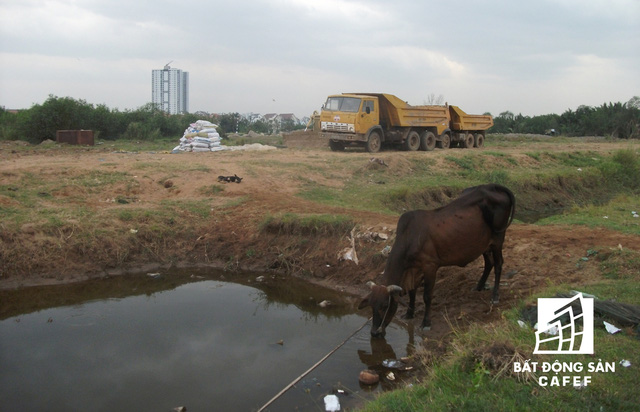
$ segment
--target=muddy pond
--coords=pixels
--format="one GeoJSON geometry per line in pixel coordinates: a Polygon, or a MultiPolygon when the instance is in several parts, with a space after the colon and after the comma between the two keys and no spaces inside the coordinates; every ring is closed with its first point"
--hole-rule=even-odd
{"type": "Polygon", "coordinates": [[[385,339],[370,339],[368,324],[352,336],[367,321],[368,311],[356,311],[358,299],[294,279],[265,274],[184,270],[114,277],[69,285],[30,288],[1,292],[0,335],[0,406],[6,411],[74,410],[111,411],[115,410],[166,411],[182,406],[192,411],[256,411],[349,337],[345,344],[270,404],[265,410],[324,411],[324,396],[336,393],[342,410],[352,410],[381,391],[409,384],[412,372],[388,368],[389,361],[411,355],[413,350],[413,333],[401,324],[391,323],[385,339]],[[364,368],[379,371],[382,380],[374,387],[360,384],[357,376],[364,368]]]}

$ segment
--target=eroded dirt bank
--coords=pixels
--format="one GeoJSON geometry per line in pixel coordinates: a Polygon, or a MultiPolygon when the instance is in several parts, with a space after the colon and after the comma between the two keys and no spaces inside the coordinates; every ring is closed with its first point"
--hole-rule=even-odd
{"type": "MultiPolygon", "coordinates": [[[[296,193],[307,184],[320,183],[327,187],[341,188],[350,163],[369,164],[371,155],[361,152],[333,153],[325,149],[293,148],[267,151],[170,155],[166,153],[122,153],[110,148],[39,150],[17,150],[6,142],[0,152],[0,171],[3,179],[0,196],[3,218],[1,240],[2,255],[0,289],[69,282],[97,277],[177,266],[208,265],[229,270],[272,270],[297,276],[356,295],[365,296],[367,280],[378,280],[384,268],[384,248],[392,245],[398,216],[324,205],[297,197],[296,193]],[[342,253],[351,246],[350,232],[301,234],[264,231],[262,225],[266,216],[285,213],[344,215],[354,220],[353,241],[359,262],[341,259],[342,253]],[[217,176],[236,174],[244,178],[240,184],[218,182],[217,176]],[[328,170],[323,164],[336,164],[328,170]],[[25,214],[24,220],[14,214],[25,214]]],[[[439,273],[434,304],[434,336],[445,334],[449,323],[494,319],[500,316],[500,309],[510,307],[521,298],[550,283],[585,284],[602,278],[598,262],[581,260],[590,249],[640,248],[636,237],[602,229],[556,226],[539,226],[517,222],[509,229],[504,251],[505,265],[500,304],[496,308],[489,305],[489,292],[472,292],[482,270],[481,259],[464,268],[442,268],[439,273]]],[[[439,164],[448,156],[461,155],[459,150],[439,151],[427,153],[382,152],[378,156],[391,166],[390,173],[401,173],[407,158],[429,157],[439,164]]],[[[592,142],[573,146],[571,150],[612,152],[621,145],[592,142]]],[[[517,159],[532,160],[523,153],[530,149],[505,148],[505,152],[517,159]]],[[[535,150],[567,150],[566,146],[550,145],[535,150]]]]}

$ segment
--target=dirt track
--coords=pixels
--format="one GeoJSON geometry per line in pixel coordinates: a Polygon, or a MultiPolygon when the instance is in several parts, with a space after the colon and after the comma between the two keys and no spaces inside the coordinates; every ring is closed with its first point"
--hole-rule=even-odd
{"type": "MultiPolygon", "coordinates": [[[[361,296],[365,294],[365,282],[378,279],[385,262],[376,255],[392,242],[397,216],[330,207],[295,197],[296,193],[308,180],[335,187],[341,187],[341,169],[328,173],[315,166],[337,159],[366,164],[371,156],[363,152],[332,153],[326,149],[295,148],[300,143],[290,139],[287,149],[245,152],[197,153],[174,155],[166,153],[118,153],[109,148],[87,150],[15,151],[8,142],[0,146],[0,172],[3,177],[3,190],[0,194],[0,206],[8,209],[17,203],[5,190],[23,190],[25,172],[43,181],[55,182],[58,177],[70,178],[94,171],[125,172],[133,182],[112,185],[110,191],[91,192],[77,186],[67,185],[52,193],[51,208],[63,201],[81,202],[97,216],[108,209],[148,208],[152,210],[164,201],[210,198],[211,214],[205,223],[197,227],[193,243],[183,243],[184,251],[173,251],[183,264],[208,264],[229,268],[289,270],[316,282],[361,296]],[[318,237],[302,248],[300,238],[261,234],[257,227],[266,214],[280,212],[337,214],[350,215],[358,224],[358,233],[381,232],[390,235],[389,241],[370,241],[360,237],[355,243],[360,263],[338,260],[338,253],[350,244],[347,238],[318,237]],[[217,183],[217,176],[235,174],[245,177],[241,184],[217,183]],[[203,194],[202,187],[220,184],[225,189],[214,196],[203,194]],[[124,193],[135,198],[135,204],[121,204],[113,200],[124,193]],[[287,166],[294,163],[308,165],[303,169],[287,166]],[[249,257],[248,250],[261,252],[249,257]],[[234,263],[223,257],[234,256],[234,263]]],[[[581,261],[589,249],[625,248],[640,250],[636,237],[605,230],[596,230],[580,227],[539,226],[517,223],[508,230],[504,251],[505,263],[500,305],[493,309],[488,303],[490,292],[471,292],[482,270],[481,258],[465,268],[442,268],[439,273],[433,309],[434,337],[446,333],[448,327],[442,316],[453,324],[499,318],[501,309],[514,305],[518,300],[549,284],[565,283],[576,286],[599,280],[601,276],[597,261],[581,261]]],[[[75,251],[64,259],[49,258],[46,270],[24,273],[4,271],[0,280],[0,289],[65,282],[138,269],[144,265],[157,263],[145,258],[132,257],[121,265],[97,260],[75,251]]],[[[29,260],[42,251],[28,249],[28,244],[36,244],[43,235],[38,230],[39,222],[28,222],[2,244],[3,248],[20,241],[25,249],[24,259],[29,260]]],[[[555,144],[542,145],[535,150],[566,150],[611,151],[623,147],[619,144],[589,142],[568,147],[555,144]]],[[[461,152],[452,149],[423,153],[383,152],[378,155],[389,163],[401,162],[404,156],[429,156],[437,160],[461,152]]],[[[125,222],[104,222],[123,232],[130,230],[125,222]]],[[[529,149],[506,148],[506,152],[516,157],[529,149]]],[[[415,318],[420,319],[422,307],[421,301],[415,318]]],[[[70,229],[65,236],[78,236],[70,229]]],[[[74,228],[73,217],[69,217],[70,227],[74,228]]]]}

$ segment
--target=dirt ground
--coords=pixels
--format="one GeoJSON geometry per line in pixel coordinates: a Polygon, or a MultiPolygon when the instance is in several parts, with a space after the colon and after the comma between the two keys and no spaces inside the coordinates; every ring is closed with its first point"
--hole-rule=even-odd
{"type": "MultiPolygon", "coordinates": [[[[384,264],[379,252],[392,243],[397,216],[330,207],[296,197],[296,193],[306,181],[316,181],[329,186],[341,187],[340,179],[316,170],[315,166],[338,158],[366,164],[372,155],[361,151],[331,152],[321,143],[310,144],[306,136],[285,140],[286,149],[211,153],[124,153],[107,146],[79,150],[16,150],[15,143],[7,142],[0,144],[0,172],[5,186],[20,189],[25,171],[44,180],[101,170],[126,172],[138,182],[135,189],[136,208],[153,207],[165,201],[207,197],[201,193],[203,185],[222,185],[225,189],[211,198],[211,217],[199,227],[195,241],[184,245],[180,265],[207,265],[235,269],[287,271],[315,282],[357,296],[367,294],[366,281],[380,279],[384,264]],[[357,223],[355,244],[359,263],[339,259],[340,252],[350,246],[350,239],[318,236],[302,248],[299,236],[261,234],[258,226],[266,214],[276,214],[284,212],[351,215],[357,223]],[[217,182],[217,176],[235,174],[244,177],[241,184],[217,182]],[[266,173],[261,165],[282,164],[282,173],[266,173]],[[287,168],[287,163],[308,163],[301,178],[299,168],[287,168]],[[376,233],[387,234],[387,240],[374,237],[376,233]],[[249,257],[248,250],[264,251],[249,257]],[[235,256],[237,261],[231,262],[225,256],[235,256]],[[189,169],[186,165],[204,166],[189,169]]],[[[434,328],[429,336],[435,338],[446,334],[451,325],[498,319],[502,310],[513,306],[519,300],[550,284],[582,285],[600,280],[601,274],[597,262],[581,260],[589,249],[625,248],[640,250],[637,237],[606,230],[581,227],[539,226],[517,222],[509,228],[505,241],[503,278],[500,303],[495,306],[489,304],[491,291],[478,292],[472,291],[482,271],[482,258],[463,268],[445,267],[439,270],[432,313],[434,328]]],[[[134,257],[121,264],[101,261],[75,253],[76,261],[50,259],[46,268],[35,272],[5,271],[0,278],[0,289],[69,282],[154,267],[160,263],[134,257]]],[[[103,209],[132,207],[112,201],[122,194],[123,188],[115,184],[112,192],[80,193],[85,206],[98,214],[103,209]]],[[[589,141],[569,145],[541,144],[535,149],[550,151],[565,150],[612,151],[622,147],[615,143],[589,141]]],[[[426,153],[382,152],[376,155],[388,163],[401,162],[404,156],[426,156],[442,159],[463,149],[448,149],[426,153]]],[[[35,240],[39,235],[35,222],[23,224],[20,232],[2,243],[35,240]]],[[[76,199],[81,188],[66,187],[63,191],[52,194],[56,198],[76,199]]],[[[17,201],[4,193],[0,193],[0,207],[10,208],[17,201]]],[[[515,147],[503,150],[515,157],[527,150],[515,147]]],[[[418,325],[423,310],[420,298],[414,324],[418,325]]],[[[26,251],[24,260],[33,259],[35,251],[26,251]]],[[[488,284],[494,282],[491,274],[488,284]]]]}

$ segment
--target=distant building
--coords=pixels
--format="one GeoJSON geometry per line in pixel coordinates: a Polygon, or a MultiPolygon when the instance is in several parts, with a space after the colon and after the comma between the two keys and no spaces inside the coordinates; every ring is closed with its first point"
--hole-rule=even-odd
{"type": "Polygon", "coordinates": [[[168,63],[162,70],[152,70],[152,103],[156,104],[160,109],[170,114],[175,114],[188,113],[189,109],[189,73],[179,69],[171,68],[168,63]]]}

